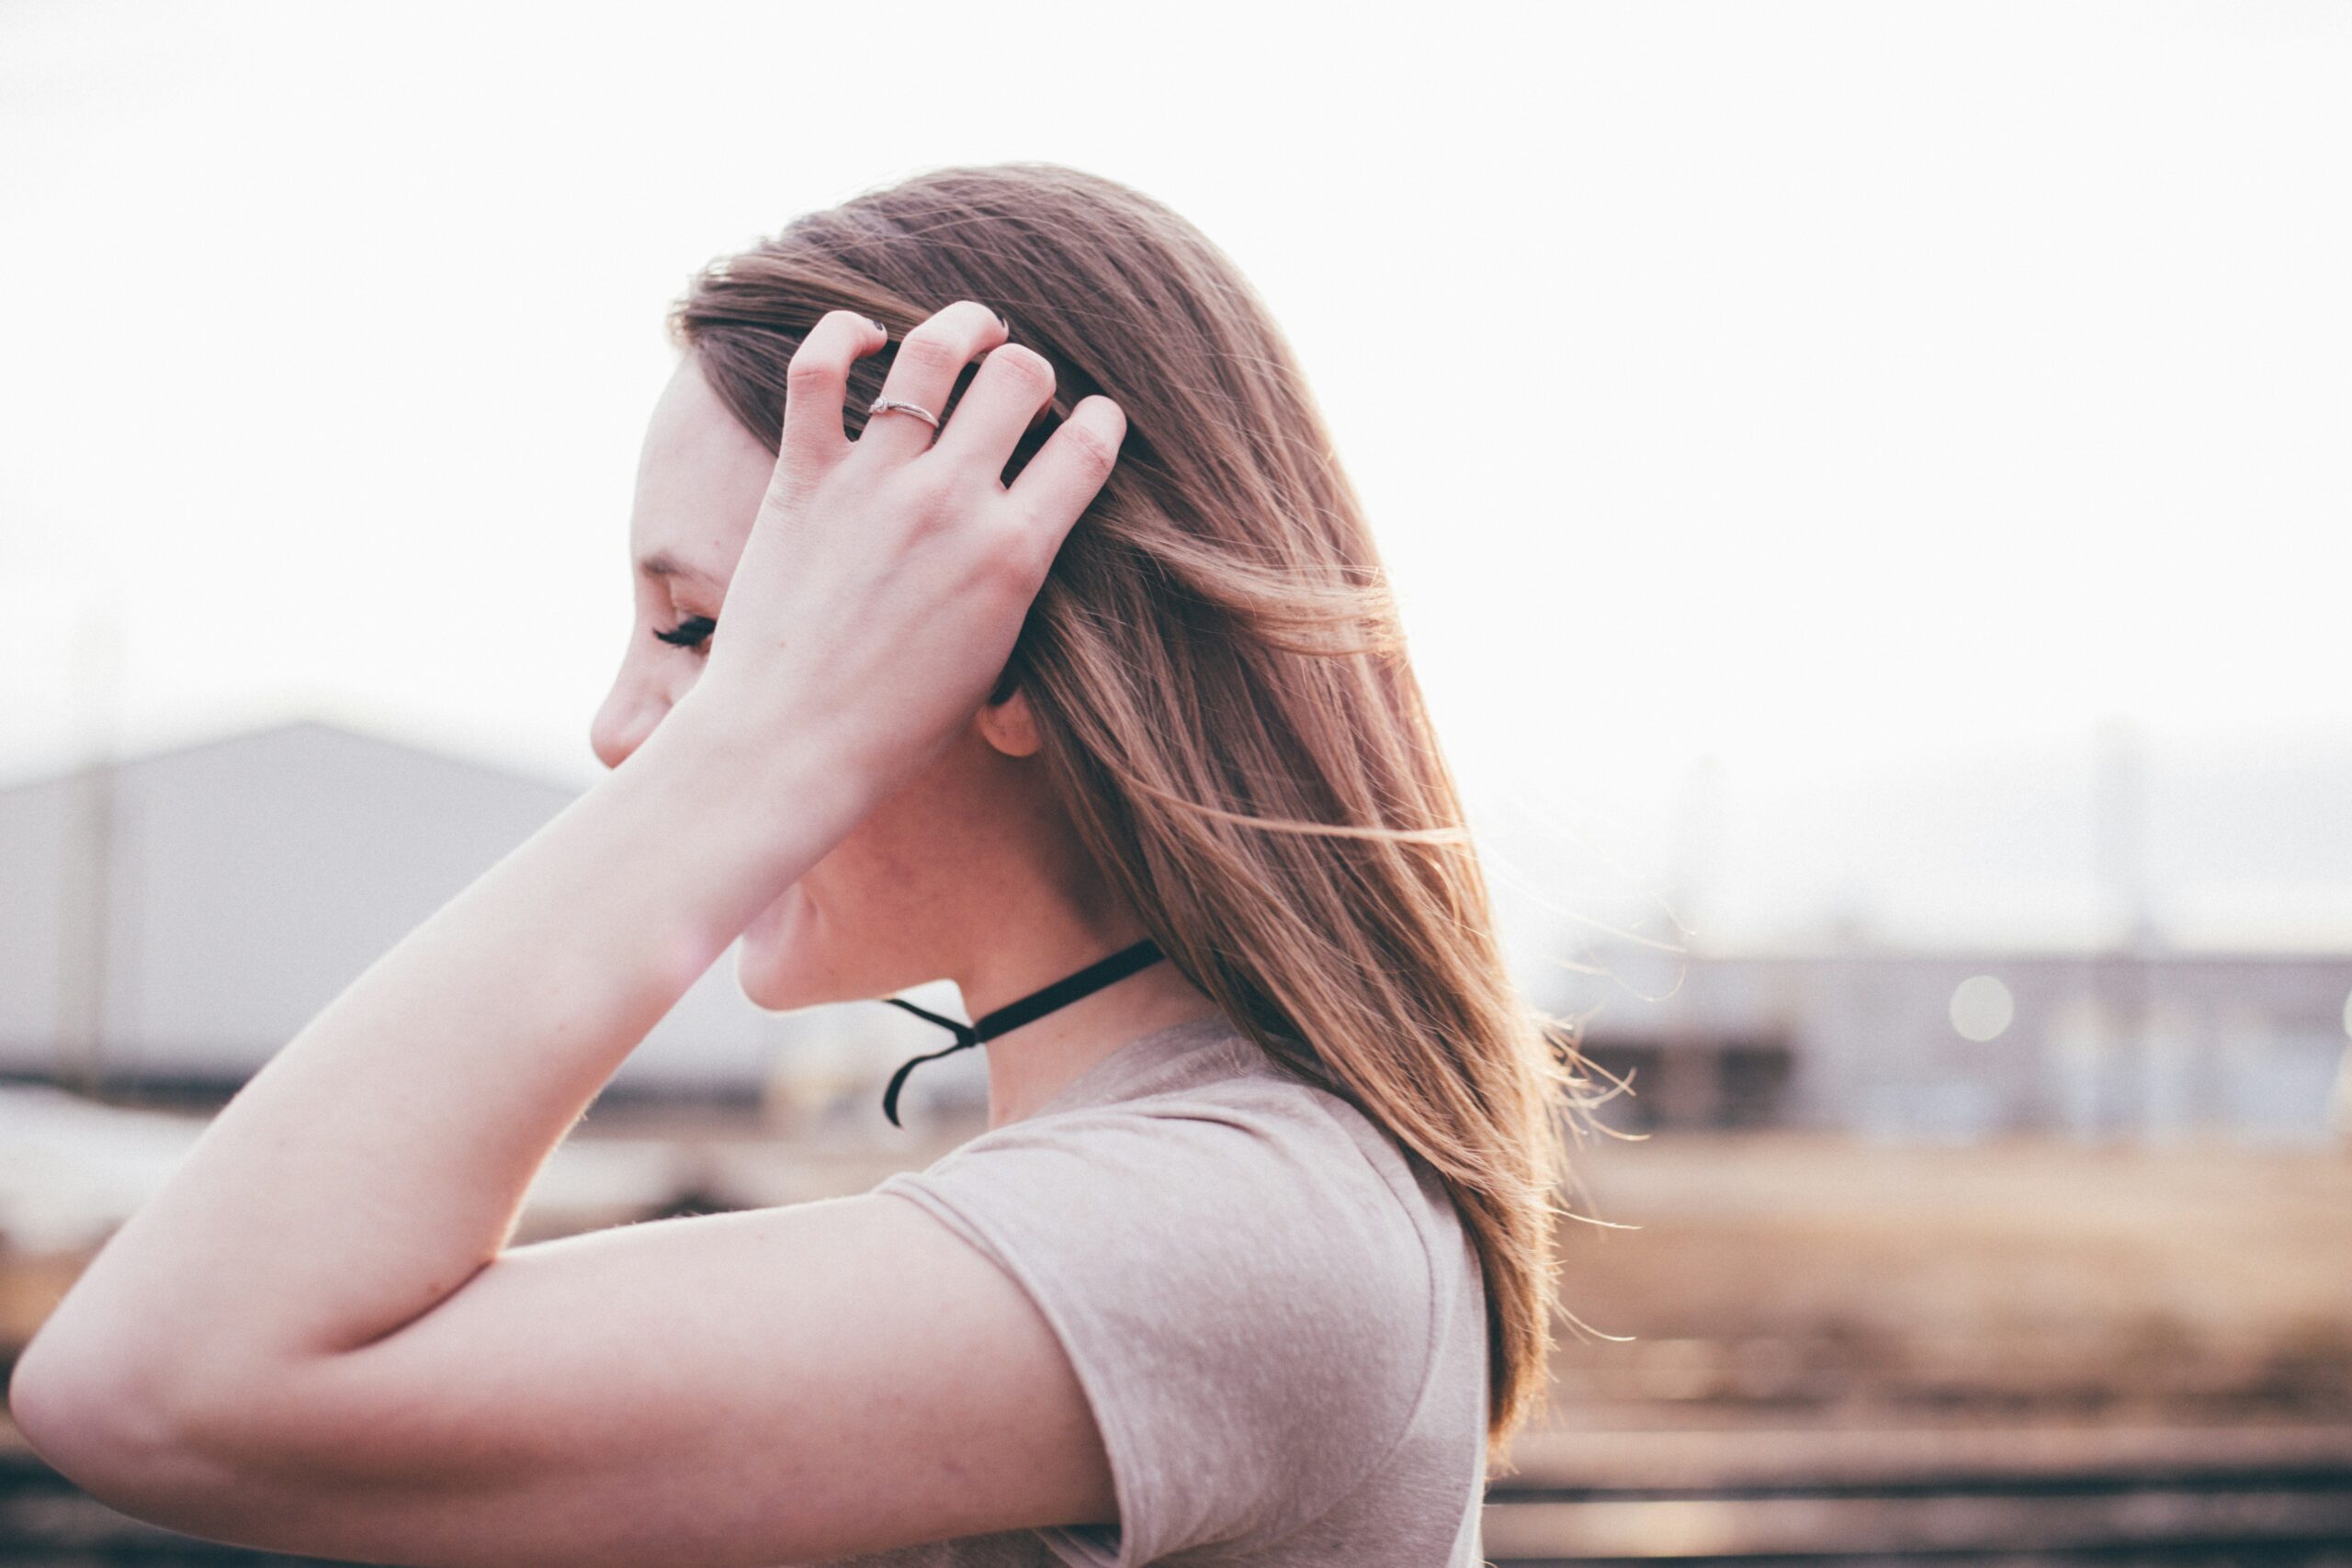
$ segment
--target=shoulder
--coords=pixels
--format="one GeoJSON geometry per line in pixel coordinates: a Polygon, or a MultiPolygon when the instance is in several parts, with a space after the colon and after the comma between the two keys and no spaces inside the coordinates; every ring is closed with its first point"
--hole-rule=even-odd
{"type": "Polygon", "coordinates": [[[1005,1234],[1037,1245],[1082,1233],[1089,1252],[1070,1261],[1144,1269],[1161,1275],[1195,1269],[1210,1272],[1228,1294],[1260,1287],[1266,1302],[1308,1301],[1356,1290],[1362,1311],[1351,1315],[1394,1353],[1398,1331],[1427,1325],[1434,1292],[1430,1192],[1396,1141],[1344,1099],[1265,1069],[1103,1105],[1067,1111],[989,1130],[924,1169],[890,1178],[877,1187],[993,1226],[1039,1226],[1038,1235],[1005,1234]]]}
{"type": "Polygon", "coordinates": [[[1372,1472],[1408,1428],[1430,1371],[1442,1310],[1431,1259],[1443,1222],[1401,1147],[1345,1100],[1265,1066],[1103,1105],[1063,1111],[986,1132],[923,1170],[888,1178],[875,1189],[920,1204],[995,1261],[1030,1293],[1062,1342],[1097,1414],[1121,1493],[1122,1517],[1145,1520],[1165,1546],[1293,1526],[1335,1502],[1372,1472]],[[1183,1465],[1204,1479],[1176,1485],[1164,1472],[1183,1465]]]}

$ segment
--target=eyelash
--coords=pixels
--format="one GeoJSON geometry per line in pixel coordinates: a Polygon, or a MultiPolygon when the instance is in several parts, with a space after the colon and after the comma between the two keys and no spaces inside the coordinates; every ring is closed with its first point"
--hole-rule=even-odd
{"type": "Polygon", "coordinates": [[[669,631],[656,630],[651,634],[659,639],[675,646],[696,649],[715,631],[716,622],[711,616],[689,616],[669,631]]]}

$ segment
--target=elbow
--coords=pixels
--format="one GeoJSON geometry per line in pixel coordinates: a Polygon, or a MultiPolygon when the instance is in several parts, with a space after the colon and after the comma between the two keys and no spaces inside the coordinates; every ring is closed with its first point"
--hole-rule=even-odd
{"type": "Polygon", "coordinates": [[[67,1353],[54,1337],[36,1334],[17,1359],[6,1386],[7,1412],[25,1441],[42,1461],[87,1495],[131,1517],[172,1528],[207,1495],[218,1498],[223,1468],[209,1461],[154,1384],[133,1374],[97,1367],[67,1353]]]}
{"type": "Polygon", "coordinates": [[[105,1496],[107,1479],[123,1469],[128,1452],[153,1445],[159,1427],[152,1407],[88,1364],[61,1349],[55,1333],[37,1334],[17,1359],[7,1386],[8,1414],[28,1446],[49,1465],[93,1495],[105,1496]]]}

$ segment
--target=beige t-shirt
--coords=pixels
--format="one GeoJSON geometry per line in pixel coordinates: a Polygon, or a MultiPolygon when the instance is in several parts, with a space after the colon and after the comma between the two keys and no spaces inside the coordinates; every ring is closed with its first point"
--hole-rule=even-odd
{"type": "Polygon", "coordinates": [[[1121,1523],[985,1534],[837,1560],[820,1568],[1136,1568],[1145,1563],[1330,1565],[1351,1568],[1479,1568],[1487,1390],[1484,1280],[1457,1211],[1433,1171],[1342,1100],[1287,1077],[1221,1015],[1148,1033],[1096,1063],[1032,1116],[978,1135],[922,1171],[894,1174],[873,1189],[921,1204],[993,1259],[1029,1292],[1066,1348],[1105,1438],[1121,1523]]]}

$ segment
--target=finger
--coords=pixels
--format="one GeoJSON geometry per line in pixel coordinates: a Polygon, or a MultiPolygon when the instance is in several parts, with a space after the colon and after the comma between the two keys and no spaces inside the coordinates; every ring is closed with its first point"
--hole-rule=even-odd
{"type": "Polygon", "coordinates": [[[1050,532],[1049,551],[1058,549],[1062,538],[1102,488],[1112,471],[1126,429],[1125,414],[1110,399],[1097,395],[1083,399],[1018,475],[1007,493],[1020,504],[1023,512],[1050,532]]]}
{"type": "MultiPolygon", "coordinates": [[[[899,344],[882,388],[882,398],[910,403],[938,418],[965,367],[976,355],[1005,342],[1006,326],[989,308],[971,300],[951,303],[910,331],[899,344]]],[[[933,438],[933,427],[915,414],[897,411],[871,414],[857,445],[892,458],[907,459],[928,449],[933,438]]]]}
{"type": "Polygon", "coordinates": [[[843,426],[843,408],[849,374],[855,359],[878,351],[888,341],[887,332],[876,322],[854,311],[835,309],[820,317],[794,353],[787,366],[786,406],[779,460],[823,469],[847,453],[850,444],[843,426]]]}
{"type": "Polygon", "coordinates": [[[1053,397],[1057,378],[1050,364],[1043,355],[1023,345],[1007,343],[989,352],[934,443],[930,461],[968,463],[995,480],[1001,478],[1016,446],[1037,413],[1053,397]]]}

